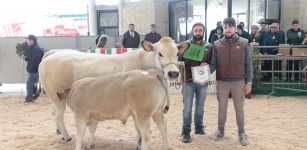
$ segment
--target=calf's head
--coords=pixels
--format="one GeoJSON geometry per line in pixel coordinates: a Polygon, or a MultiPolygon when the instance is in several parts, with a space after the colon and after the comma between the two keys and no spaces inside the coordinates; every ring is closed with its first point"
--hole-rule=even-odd
{"type": "Polygon", "coordinates": [[[144,41],[142,44],[144,50],[149,51],[154,51],[155,55],[155,57],[156,67],[164,71],[164,74],[167,79],[176,79],[179,75],[179,70],[177,66],[178,60],[178,55],[179,53],[183,53],[186,48],[187,50],[188,44],[187,42],[183,42],[177,45],[175,43],[170,37],[162,37],[161,40],[154,44],[150,43],[151,42],[144,41]]]}

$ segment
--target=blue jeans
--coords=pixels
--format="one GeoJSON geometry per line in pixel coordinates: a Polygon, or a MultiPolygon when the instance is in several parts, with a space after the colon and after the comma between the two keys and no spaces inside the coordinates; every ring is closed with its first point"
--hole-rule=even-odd
{"type": "Polygon", "coordinates": [[[208,84],[202,85],[191,82],[186,82],[185,87],[184,89],[184,85],[182,88],[183,100],[184,109],[183,107],[183,131],[187,131],[190,132],[191,130],[192,111],[193,99],[195,95],[195,103],[194,122],[195,128],[203,128],[203,118],[205,101],[207,93],[208,84]],[[184,91],[185,88],[185,93],[184,91]]]}
{"type": "Polygon", "coordinates": [[[37,83],[39,78],[38,73],[30,73],[30,74],[27,81],[26,86],[27,92],[27,96],[33,97],[32,96],[34,93],[35,84],[37,83]]]}

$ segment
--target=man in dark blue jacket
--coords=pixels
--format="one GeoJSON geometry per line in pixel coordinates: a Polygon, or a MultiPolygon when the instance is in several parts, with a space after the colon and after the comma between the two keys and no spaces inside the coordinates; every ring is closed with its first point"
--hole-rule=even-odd
{"type": "Polygon", "coordinates": [[[28,37],[26,37],[29,48],[25,56],[25,60],[27,61],[27,72],[29,76],[26,84],[27,94],[25,101],[27,103],[33,102],[38,96],[38,95],[36,92],[36,87],[35,85],[38,81],[38,67],[42,59],[44,53],[43,53],[42,49],[38,46],[37,42],[37,38],[33,35],[28,35],[28,37]]]}

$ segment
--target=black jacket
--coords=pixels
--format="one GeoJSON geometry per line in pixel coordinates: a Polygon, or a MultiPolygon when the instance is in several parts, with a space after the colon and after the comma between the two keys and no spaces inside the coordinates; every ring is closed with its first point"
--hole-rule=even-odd
{"type": "Polygon", "coordinates": [[[134,37],[131,37],[129,31],[128,31],[124,33],[122,41],[122,44],[124,48],[138,48],[139,46],[140,40],[140,36],[135,30],[134,33],[134,37]]]}
{"type": "Polygon", "coordinates": [[[144,40],[151,42],[153,44],[157,42],[161,39],[161,35],[160,34],[155,32],[156,33],[149,33],[145,35],[145,39],[144,40]]]}
{"type": "Polygon", "coordinates": [[[26,57],[25,59],[28,63],[27,64],[27,72],[30,73],[38,73],[38,67],[41,61],[44,54],[42,50],[37,44],[33,44],[32,46],[31,44],[29,51],[28,49],[26,57]]]}

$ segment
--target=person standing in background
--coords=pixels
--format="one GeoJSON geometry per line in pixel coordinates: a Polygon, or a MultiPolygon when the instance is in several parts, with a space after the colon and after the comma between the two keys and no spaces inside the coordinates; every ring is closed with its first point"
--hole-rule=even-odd
{"type": "MultiPolygon", "coordinates": [[[[292,23],[292,28],[287,31],[287,43],[291,45],[301,45],[304,39],[304,32],[301,28],[300,30],[299,22],[298,20],[294,20],[292,23]]],[[[289,60],[287,66],[287,70],[291,70],[298,71],[299,69],[299,60],[289,60]]],[[[299,81],[299,73],[297,72],[295,73],[294,74],[294,81],[299,81]]],[[[293,73],[287,73],[287,79],[285,80],[291,80],[292,74],[293,73]]],[[[292,48],[290,51],[291,55],[292,53],[292,48]]]]}
{"type": "Polygon", "coordinates": [[[223,28],[222,27],[218,27],[216,28],[216,32],[212,37],[212,43],[213,43],[218,40],[224,37],[223,30],[223,28]]]}
{"type": "Polygon", "coordinates": [[[151,42],[153,44],[157,42],[161,39],[161,35],[160,34],[156,32],[156,28],[155,24],[151,24],[150,27],[150,32],[145,35],[145,39],[144,40],[151,42]]]}
{"type": "Polygon", "coordinates": [[[259,45],[260,33],[258,31],[258,26],[256,25],[252,25],[251,28],[251,32],[249,36],[249,43],[252,43],[252,45],[259,45]]]}
{"type": "Polygon", "coordinates": [[[26,41],[29,47],[29,50],[27,51],[25,56],[23,56],[24,58],[27,62],[27,72],[29,77],[28,77],[26,85],[27,93],[25,100],[26,103],[30,103],[34,101],[39,95],[39,93],[37,93],[37,88],[35,84],[37,84],[39,79],[38,71],[38,67],[41,61],[44,54],[42,50],[38,45],[36,36],[32,35],[29,35],[26,37],[27,41],[26,41]]]}
{"type": "Polygon", "coordinates": [[[108,40],[108,37],[105,35],[101,35],[98,40],[98,41],[96,45],[97,48],[105,48],[108,40]]]}
{"type": "Polygon", "coordinates": [[[212,39],[214,34],[216,33],[216,29],[219,27],[223,27],[221,26],[223,25],[221,21],[218,21],[216,24],[216,28],[212,30],[211,30],[208,41],[209,43],[213,43],[213,39],[212,39]]]}
{"type": "Polygon", "coordinates": [[[139,33],[134,30],[135,29],[135,25],[131,23],[130,25],[129,23],[129,29],[128,31],[124,33],[122,41],[122,44],[124,48],[138,48],[140,43],[140,37],[139,33]]]}

